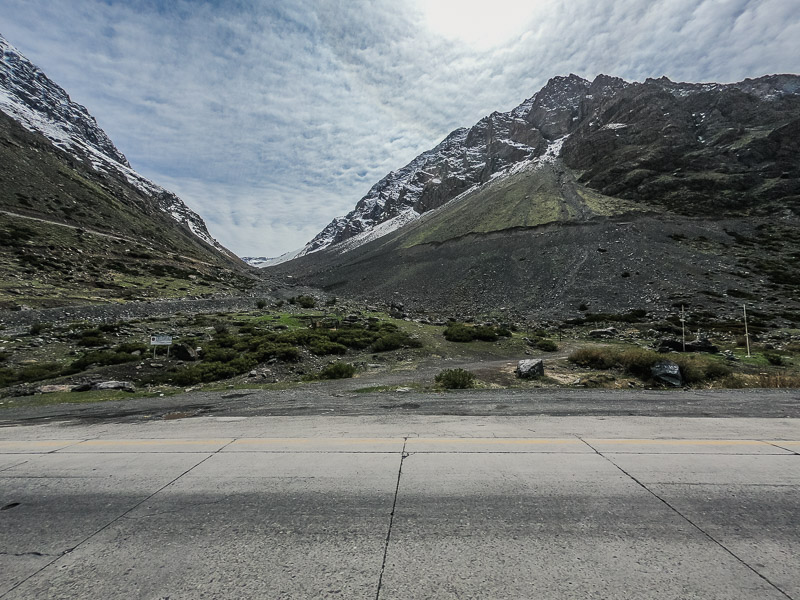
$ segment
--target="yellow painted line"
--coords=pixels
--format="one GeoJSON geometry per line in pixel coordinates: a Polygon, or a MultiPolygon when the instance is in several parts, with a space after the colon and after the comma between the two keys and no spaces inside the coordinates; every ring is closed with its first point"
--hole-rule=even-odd
{"type": "Polygon", "coordinates": [[[661,440],[643,439],[585,439],[589,443],[619,444],[624,445],[667,445],[686,446],[690,445],[709,446],[723,446],[727,445],[744,446],[771,445],[767,441],[753,440],[715,440],[665,439],[661,440]]]}
{"type": "Polygon", "coordinates": [[[244,443],[249,444],[305,444],[328,443],[353,444],[396,444],[404,442],[401,436],[396,438],[296,438],[244,438],[236,439],[232,445],[244,443]]]}
{"type": "Polygon", "coordinates": [[[223,444],[230,443],[234,438],[229,438],[225,439],[199,439],[195,440],[187,439],[137,439],[115,440],[91,440],[80,443],[75,447],[88,446],[135,446],[158,445],[194,445],[223,444]]]}
{"type": "Polygon", "coordinates": [[[523,445],[550,444],[578,444],[585,445],[579,439],[529,439],[507,438],[410,438],[408,443],[435,443],[448,444],[452,443],[475,444],[523,445]]]}
{"type": "Polygon", "coordinates": [[[35,446],[56,447],[79,443],[82,440],[44,440],[40,441],[32,440],[22,440],[20,441],[0,441],[0,448],[23,446],[35,446]]]}

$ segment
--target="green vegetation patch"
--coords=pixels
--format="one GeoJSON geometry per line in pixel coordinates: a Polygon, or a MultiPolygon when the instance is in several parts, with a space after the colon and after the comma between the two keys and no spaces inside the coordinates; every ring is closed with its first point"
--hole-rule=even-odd
{"type": "Polygon", "coordinates": [[[451,342],[468,343],[477,340],[491,342],[497,341],[501,337],[511,337],[511,332],[503,327],[496,327],[485,325],[470,326],[459,322],[452,322],[445,327],[443,334],[446,339],[451,342]]]}
{"type": "Polygon", "coordinates": [[[638,348],[620,348],[596,346],[591,346],[577,349],[568,357],[569,361],[580,366],[601,370],[605,370],[617,368],[622,370],[626,373],[645,381],[651,381],[651,368],[659,362],[669,360],[678,364],[684,381],[690,384],[695,384],[718,379],[731,374],[731,369],[718,359],[712,357],[693,355],[672,355],[666,356],[655,351],[638,348]]]}
{"type": "Polygon", "coordinates": [[[441,372],[435,376],[435,381],[437,385],[445,389],[469,389],[475,387],[475,375],[469,371],[459,368],[454,369],[448,369],[441,372]]]}

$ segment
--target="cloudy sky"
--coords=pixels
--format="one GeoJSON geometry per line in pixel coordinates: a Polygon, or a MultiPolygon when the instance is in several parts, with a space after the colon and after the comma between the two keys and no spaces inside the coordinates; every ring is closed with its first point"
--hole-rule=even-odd
{"type": "Polygon", "coordinates": [[[575,73],[592,80],[599,72],[639,81],[665,75],[675,80],[729,82],[771,73],[797,72],[800,53],[800,11],[795,0],[0,0],[0,33],[87,108],[138,172],[176,193],[206,220],[212,235],[239,255],[275,255],[303,246],[335,216],[347,213],[378,179],[434,145],[456,127],[469,126],[494,110],[507,111],[535,93],[551,76],[575,73]]]}

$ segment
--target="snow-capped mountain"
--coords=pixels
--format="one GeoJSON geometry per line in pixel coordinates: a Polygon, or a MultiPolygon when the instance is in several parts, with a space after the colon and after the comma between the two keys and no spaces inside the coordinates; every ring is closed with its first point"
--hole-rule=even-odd
{"type": "MultiPolygon", "coordinates": [[[[362,235],[389,221],[396,226],[406,223],[423,213],[440,206],[471,188],[486,183],[495,174],[503,171],[518,163],[543,156],[555,141],[567,134],[580,108],[581,101],[591,86],[595,94],[603,94],[627,84],[620,79],[600,78],[595,85],[574,75],[552,78],[541,91],[511,111],[505,113],[495,112],[480,121],[472,127],[456,129],[433,149],[423,153],[406,166],[390,173],[373,186],[366,196],[359,201],[354,210],[345,216],[336,218],[305,247],[302,254],[313,252],[358,236],[366,241],[375,237],[362,235]]],[[[394,229],[391,225],[380,228],[384,234],[394,229]]]]}
{"type": "Polygon", "coordinates": [[[702,108],[692,113],[689,106],[692,97],[702,97],[697,106],[708,104],[720,112],[725,126],[735,125],[737,117],[726,113],[720,104],[735,102],[733,91],[768,102],[799,93],[800,77],[792,75],[776,75],[730,84],[675,83],[664,77],[640,83],[630,83],[615,77],[600,75],[593,81],[570,75],[552,78],[540,91],[511,111],[492,113],[470,128],[456,129],[434,148],[421,154],[404,167],[387,175],[373,186],[348,215],[336,218],[294,256],[301,256],[331,247],[342,253],[387,234],[461,195],[511,171],[518,165],[546,157],[558,157],[563,151],[588,157],[592,147],[608,133],[618,138],[635,111],[637,122],[629,133],[645,136],[640,143],[650,144],[655,133],[643,120],[665,128],[667,135],[684,126],[670,112],[676,99],[682,101],[681,111],[688,111],[686,117],[699,120],[690,124],[694,141],[703,136],[693,130],[716,129],[721,123],[700,123],[702,108]],[[658,100],[658,94],[666,94],[674,101],[658,100]]]}
{"type": "Polygon", "coordinates": [[[196,236],[219,251],[229,254],[209,233],[202,218],[186,206],[180,198],[137,173],[96,122],[85,107],[72,101],[66,92],[26,58],[0,34],[0,110],[20,123],[27,129],[42,134],[56,146],[72,155],[77,159],[91,164],[96,172],[118,175],[151,199],[158,208],[177,222],[185,226],[196,236]]]}

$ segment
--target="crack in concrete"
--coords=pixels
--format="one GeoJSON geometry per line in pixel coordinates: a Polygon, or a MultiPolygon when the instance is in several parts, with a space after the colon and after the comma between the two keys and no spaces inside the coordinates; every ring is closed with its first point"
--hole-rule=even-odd
{"type": "Polygon", "coordinates": [[[794,600],[793,597],[779,587],[768,578],[757,570],[692,520],[665,499],[652,490],[645,484],[620,466],[613,460],[599,451],[587,441],[576,435],[576,438],[585,444],[590,448],[599,456],[607,461],[627,477],[663,504],[700,533],[707,539],[717,546],[787,599],[794,600]]]}
{"type": "Polygon", "coordinates": [[[382,581],[385,570],[386,562],[388,554],[388,549],[391,537],[393,522],[395,514],[402,472],[403,464],[405,460],[409,455],[405,449],[409,437],[405,437],[403,447],[401,453],[401,458],[398,472],[395,492],[389,521],[389,525],[385,542],[383,557],[376,594],[376,600],[379,600],[382,588],[382,581]]]}
{"type": "Polygon", "coordinates": [[[61,558],[69,554],[117,522],[125,518],[133,511],[176,482],[184,476],[220,452],[226,447],[236,440],[232,440],[213,452],[167,483],[95,531],[73,546],[54,558],[35,572],[26,577],[1,594],[0,598],[4,598],[10,593],[28,581],[37,576],[56,562],[61,558]]]}
{"type": "Polygon", "coordinates": [[[775,447],[786,451],[791,453],[791,454],[796,456],[800,454],[795,450],[790,449],[780,445],[774,442],[763,440],[759,440],[762,441],[762,442],[775,447]]]}

